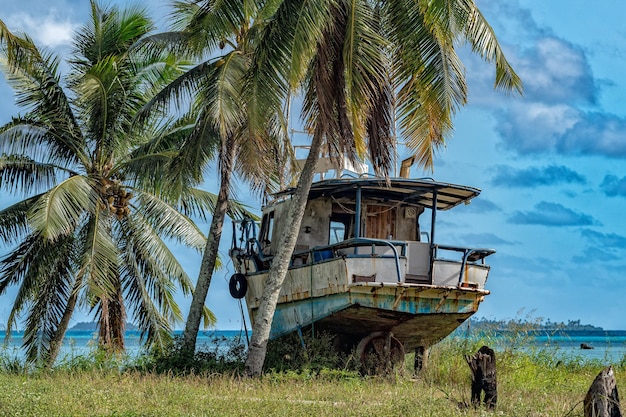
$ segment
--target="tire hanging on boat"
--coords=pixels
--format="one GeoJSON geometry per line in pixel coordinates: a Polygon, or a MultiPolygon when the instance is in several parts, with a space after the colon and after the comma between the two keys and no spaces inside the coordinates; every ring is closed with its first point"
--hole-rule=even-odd
{"type": "Polygon", "coordinates": [[[247,280],[245,276],[240,273],[236,273],[231,276],[229,283],[229,290],[232,297],[236,299],[240,299],[244,297],[247,291],[247,280]]]}

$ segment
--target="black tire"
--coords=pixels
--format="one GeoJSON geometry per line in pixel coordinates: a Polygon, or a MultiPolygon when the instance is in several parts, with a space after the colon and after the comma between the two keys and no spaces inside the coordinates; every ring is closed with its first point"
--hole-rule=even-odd
{"type": "Polygon", "coordinates": [[[229,282],[229,289],[230,293],[233,298],[239,299],[243,298],[246,294],[247,290],[247,280],[245,276],[241,273],[237,273],[232,275],[229,282]]]}

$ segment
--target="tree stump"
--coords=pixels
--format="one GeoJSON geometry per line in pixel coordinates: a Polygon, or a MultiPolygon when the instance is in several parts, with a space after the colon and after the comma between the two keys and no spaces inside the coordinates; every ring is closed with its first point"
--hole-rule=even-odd
{"type": "Polygon", "coordinates": [[[482,346],[474,356],[465,355],[465,359],[472,372],[471,401],[474,406],[479,406],[481,402],[481,394],[484,390],[484,403],[488,409],[494,409],[496,405],[497,399],[496,361],[495,352],[490,347],[482,346]]]}
{"type": "Polygon", "coordinates": [[[592,383],[584,400],[584,417],[622,417],[619,401],[617,386],[612,366],[609,366],[598,374],[592,383]]]}
{"type": "Polygon", "coordinates": [[[423,346],[419,346],[415,348],[414,367],[414,371],[417,375],[425,366],[428,360],[428,349],[423,346]]]}

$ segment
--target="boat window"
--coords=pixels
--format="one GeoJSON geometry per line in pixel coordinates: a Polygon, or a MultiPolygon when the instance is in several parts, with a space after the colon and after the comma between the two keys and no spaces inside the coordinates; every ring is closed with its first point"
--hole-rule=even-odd
{"type": "Polygon", "coordinates": [[[341,222],[331,220],[330,225],[330,231],[329,244],[333,244],[345,240],[345,236],[346,228],[345,224],[341,222]]]}
{"type": "Polygon", "coordinates": [[[267,247],[271,244],[272,239],[274,224],[274,211],[268,213],[263,216],[260,234],[260,242],[263,248],[267,247]]]}
{"type": "Polygon", "coordinates": [[[328,243],[331,244],[337,243],[354,237],[354,232],[353,228],[354,216],[350,214],[342,213],[333,213],[330,219],[330,225],[329,230],[330,230],[328,243]]]}

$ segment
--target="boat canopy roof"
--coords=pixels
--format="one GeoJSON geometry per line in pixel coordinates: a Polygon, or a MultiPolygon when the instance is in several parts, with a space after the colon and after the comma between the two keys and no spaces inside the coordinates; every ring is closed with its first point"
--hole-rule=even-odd
{"type": "MultiPolygon", "coordinates": [[[[337,198],[354,196],[357,189],[361,189],[362,197],[373,198],[378,198],[382,200],[403,202],[432,208],[434,197],[436,193],[436,210],[447,210],[462,203],[468,203],[472,199],[480,194],[480,189],[471,187],[440,182],[427,178],[416,179],[392,178],[388,180],[381,178],[342,178],[324,180],[313,183],[309,194],[310,200],[326,196],[337,198]]],[[[295,192],[295,188],[290,188],[275,194],[276,199],[287,198],[295,192]]]]}

